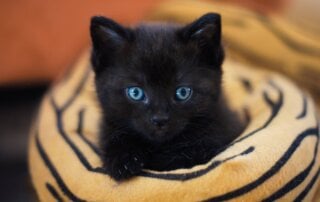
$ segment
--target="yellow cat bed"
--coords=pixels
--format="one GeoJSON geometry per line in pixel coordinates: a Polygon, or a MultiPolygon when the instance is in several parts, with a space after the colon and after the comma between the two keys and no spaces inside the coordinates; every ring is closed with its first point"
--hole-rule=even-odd
{"type": "Polygon", "coordinates": [[[310,201],[316,201],[320,160],[318,148],[319,127],[316,120],[315,108],[312,100],[289,81],[275,74],[250,69],[227,59],[223,66],[225,71],[224,78],[224,87],[231,106],[249,119],[249,123],[243,134],[234,141],[221,153],[205,164],[196,166],[190,169],[180,169],[167,172],[157,172],[146,170],[139,176],[124,182],[118,183],[111,179],[101,168],[101,161],[97,144],[97,132],[100,115],[100,109],[95,94],[92,74],[87,53],[80,60],[72,71],[52,87],[43,100],[30,142],[29,153],[30,170],[34,186],[41,201],[170,201],[225,201],[229,200],[244,201],[273,201],[277,199],[285,201],[301,200],[310,201]]]}

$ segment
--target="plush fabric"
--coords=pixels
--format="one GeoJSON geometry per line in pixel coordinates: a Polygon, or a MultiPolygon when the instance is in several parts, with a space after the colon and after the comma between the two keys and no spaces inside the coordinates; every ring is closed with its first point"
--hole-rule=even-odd
{"type": "Polygon", "coordinates": [[[206,164],[196,166],[190,169],[181,169],[165,172],[158,172],[146,170],[139,176],[121,183],[117,183],[108,176],[101,167],[100,151],[97,147],[97,136],[100,114],[100,109],[96,96],[93,83],[93,77],[87,53],[79,60],[74,69],[61,80],[55,84],[43,99],[30,139],[29,154],[29,162],[32,181],[40,201],[173,201],[225,201],[229,200],[240,201],[301,201],[316,201],[320,161],[318,148],[319,142],[319,130],[314,103],[308,94],[300,90],[288,80],[276,74],[246,67],[229,59],[224,64],[224,88],[231,107],[248,119],[249,123],[244,132],[221,152],[206,164]]]}
{"type": "Polygon", "coordinates": [[[227,50],[227,54],[238,61],[257,67],[261,67],[280,72],[293,79],[300,85],[308,89],[315,98],[319,108],[320,106],[320,35],[316,30],[306,29],[302,27],[298,27],[278,16],[270,14],[266,15],[256,13],[240,7],[223,4],[219,1],[206,1],[180,0],[173,0],[161,4],[152,14],[149,19],[162,21],[167,20],[184,23],[189,22],[207,12],[219,12],[222,16],[223,37],[227,50]]]}

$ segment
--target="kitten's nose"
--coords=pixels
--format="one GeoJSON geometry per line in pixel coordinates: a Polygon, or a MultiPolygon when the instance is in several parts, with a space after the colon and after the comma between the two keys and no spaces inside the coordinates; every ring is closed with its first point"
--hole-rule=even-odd
{"type": "Polygon", "coordinates": [[[151,122],[155,125],[159,127],[161,127],[165,125],[168,121],[169,120],[169,116],[165,114],[155,114],[157,115],[153,115],[151,119],[151,122]]]}

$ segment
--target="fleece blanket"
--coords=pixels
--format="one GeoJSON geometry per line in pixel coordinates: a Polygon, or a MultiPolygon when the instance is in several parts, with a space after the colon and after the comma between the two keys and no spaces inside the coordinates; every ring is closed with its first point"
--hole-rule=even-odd
{"type": "Polygon", "coordinates": [[[224,43],[228,56],[241,62],[256,67],[261,67],[280,72],[291,78],[301,86],[309,90],[315,99],[320,110],[320,35],[316,30],[304,29],[282,18],[278,15],[271,14],[267,15],[259,14],[243,8],[225,4],[221,1],[205,0],[200,0],[196,1],[192,0],[170,0],[159,5],[149,16],[149,20],[154,20],[161,21],[165,20],[183,23],[189,22],[208,12],[216,12],[221,14],[222,18],[222,27],[224,43]]]}
{"type": "Polygon", "coordinates": [[[98,128],[101,111],[96,97],[88,53],[85,53],[73,69],[52,87],[43,99],[30,139],[29,152],[29,165],[32,181],[40,201],[175,201],[303,201],[319,201],[318,181],[320,161],[318,148],[319,144],[319,125],[317,120],[315,106],[309,95],[298,88],[288,80],[276,74],[248,68],[227,58],[224,64],[224,90],[231,107],[239,112],[243,117],[248,119],[249,123],[244,132],[219,154],[206,163],[189,169],[180,169],[163,172],[145,170],[140,175],[122,183],[118,183],[110,178],[101,167],[100,151],[97,145],[97,138],[98,128]]]}

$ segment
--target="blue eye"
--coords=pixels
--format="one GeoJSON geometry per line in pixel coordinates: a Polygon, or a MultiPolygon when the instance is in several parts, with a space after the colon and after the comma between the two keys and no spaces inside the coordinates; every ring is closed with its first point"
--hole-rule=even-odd
{"type": "Polygon", "coordinates": [[[126,93],[129,98],[135,101],[140,101],[144,99],[145,97],[145,95],[143,89],[139,87],[129,87],[126,89],[126,93]]]}
{"type": "Polygon", "coordinates": [[[188,87],[180,87],[176,89],[176,94],[175,96],[176,100],[181,101],[185,101],[189,99],[191,95],[192,91],[192,89],[188,87]]]}

